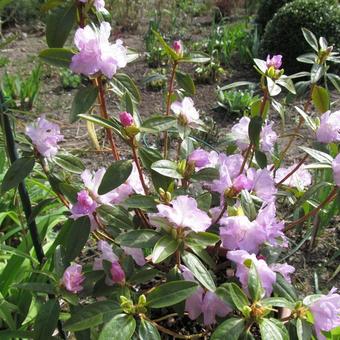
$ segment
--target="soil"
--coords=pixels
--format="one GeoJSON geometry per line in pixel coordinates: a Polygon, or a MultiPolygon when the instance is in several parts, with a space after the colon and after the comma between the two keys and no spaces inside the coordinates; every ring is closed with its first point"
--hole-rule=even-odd
{"type": "MultiPolygon", "coordinates": [[[[65,136],[62,147],[79,155],[86,165],[93,168],[109,164],[113,160],[109,151],[97,152],[88,139],[85,123],[80,121],[73,124],[69,124],[69,112],[76,90],[66,91],[62,88],[57,69],[44,65],[44,75],[41,90],[32,112],[24,114],[15,113],[20,119],[18,124],[20,129],[28,122],[43,113],[50,119],[60,124],[62,132],[65,136]]],[[[286,261],[297,268],[294,280],[298,288],[305,293],[313,293],[319,288],[325,292],[334,286],[340,287],[340,275],[331,278],[339,263],[339,258],[334,257],[339,252],[340,240],[340,218],[335,218],[330,225],[317,240],[316,244],[311,251],[306,243],[286,261]]],[[[36,54],[47,46],[42,31],[26,34],[19,31],[17,40],[11,43],[6,49],[1,51],[1,55],[9,59],[9,64],[5,67],[9,72],[13,72],[23,75],[27,74],[38,62],[36,54]]],[[[216,105],[216,90],[217,84],[196,85],[195,105],[204,117],[212,117],[216,123],[218,135],[222,138],[238,118],[215,109],[216,105]]],[[[138,108],[142,119],[150,115],[163,112],[161,92],[150,92],[141,84],[149,69],[143,56],[139,60],[129,65],[123,70],[133,78],[141,90],[141,101],[138,108]]],[[[307,129],[302,129],[302,138],[298,138],[294,146],[285,161],[288,166],[302,158],[302,154],[296,146],[306,144],[310,135],[307,129]]],[[[248,69],[241,69],[233,72],[229,71],[226,77],[220,81],[220,85],[240,80],[254,80],[254,73],[248,69]]],[[[122,36],[127,46],[131,47],[139,51],[144,51],[143,34],[123,33],[122,36]]],[[[298,118],[293,106],[301,103],[296,101],[288,107],[286,114],[286,131],[293,131],[298,118]]],[[[109,113],[115,115],[119,112],[117,99],[109,94],[107,101],[109,113]]],[[[306,231],[293,231],[288,234],[295,244],[299,244],[306,231]]],[[[270,116],[276,123],[276,129],[280,132],[280,118],[274,111],[270,116]]],[[[336,106],[339,107],[339,96],[332,92],[332,99],[336,101],[336,106]]],[[[128,156],[128,150],[118,142],[124,156],[128,156]]],[[[98,135],[103,143],[104,133],[100,130],[98,135]]],[[[280,143],[285,144],[288,138],[281,138],[280,143]]],[[[3,73],[5,68],[0,68],[0,77],[3,73]]],[[[287,251],[288,253],[294,248],[293,244],[287,251]]],[[[185,320],[185,324],[190,321],[185,320]]],[[[202,329],[197,329],[198,333],[202,329]]]]}

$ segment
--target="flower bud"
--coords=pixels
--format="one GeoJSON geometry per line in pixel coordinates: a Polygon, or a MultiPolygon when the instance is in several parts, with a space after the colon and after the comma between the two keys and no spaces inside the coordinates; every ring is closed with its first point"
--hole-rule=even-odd
{"type": "Polygon", "coordinates": [[[82,290],[83,288],[81,284],[85,279],[84,275],[82,273],[82,266],[78,264],[74,264],[74,265],[69,266],[65,271],[63,275],[62,282],[66,289],[67,290],[73,293],[76,293],[82,290]]]}
{"type": "Polygon", "coordinates": [[[119,114],[119,118],[121,123],[124,127],[128,127],[133,125],[134,124],[134,120],[132,115],[130,113],[126,112],[120,112],[119,114]]]}
{"type": "Polygon", "coordinates": [[[183,45],[181,41],[179,40],[175,40],[172,45],[173,50],[175,51],[178,56],[183,56],[183,45]]]}
{"type": "Polygon", "coordinates": [[[110,271],[112,280],[115,283],[124,284],[125,282],[125,274],[121,266],[118,261],[117,261],[112,262],[112,263],[110,271]]]}

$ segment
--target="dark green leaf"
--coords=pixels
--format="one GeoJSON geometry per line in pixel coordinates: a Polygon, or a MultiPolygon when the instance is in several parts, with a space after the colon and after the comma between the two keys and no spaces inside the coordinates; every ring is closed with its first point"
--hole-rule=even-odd
{"type": "Polygon", "coordinates": [[[206,232],[192,232],[194,233],[190,233],[186,239],[186,242],[192,243],[196,243],[199,245],[203,246],[203,247],[215,245],[220,239],[218,235],[212,233],[206,232]]]}
{"type": "Polygon", "coordinates": [[[147,196],[138,194],[134,195],[133,195],[126,199],[123,203],[124,206],[128,208],[137,208],[143,210],[154,210],[156,207],[155,197],[151,196],[147,196]]]}
{"type": "Polygon", "coordinates": [[[161,340],[160,334],[159,333],[157,329],[153,324],[146,320],[142,319],[141,320],[138,332],[139,338],[141,340],[161,340]]]}
{"type": "Polygon", "coordinates": [[[132,162],[129,160],[120,160],[115,162],[107,169],[99,187],[98,192],[101,195],[105,194],[110,191],[117,188],[127,180],[131,174],[132,170],[132,162]]]}
{"type": "Polygon", "coordinates": [[[1,185],[1,189],[2,193],[4,193],[12,189],[17,187],[30,173],[34,167],[35,161],[33,157],[22,157],[13,162],[7,171],[4,177],[1,185]]]}
{"type": "Polygon", "coordinates": [[[212,181],[219,178],[219,170],[215,168],[204,168],[193,174],[194,175],[190,178],[197,181],[212,181]]]}
{"type": "Polygon", "coordinates": [[[267,159],[266,155],[262,151],[256,150],[255,153],[255,157],[257,164],[261,167],[259,168],[263,169],[267,167],[267,159]]]}
{"type": "Polygon", "coordinates": [[[261,284],[257,270],[253,262],[251,262],[251,265],[248,274],[248,289],[251,297],[253,301],[259,301],[263,295],[264,291],[261,284]]]}
{"type": "Polygon", "coordinates": [[[179,57],[175,51],[167,44],[161,35],[157,32],[153,30],[153,32],[156,37],[160,43],[167,55],[173,59],[174,60],[178,60],[179,58],[179,57]]]}
{"type": "Polygon", "coordinates": [[[241,205],[244,212],[250,221],[253,221],[255,218],[256,220],[257,214],[256,209],[252,198],[248,191],[246,190],[242,190],[241,193],[241,205]]]}
{"type": "Polygon", "coordinates": [[[46,37],[47,43],[50,48],[62,48],[67,39],[70,32],[76,20],[76,15],[77,9],[75,3],[71,3],[71,5],[63,7],[58,8],[48,15],[46,23],[46,37]]]}
{"type": "Polygon", "coordinates": [[[211,193],[207,192],[204,193],[196,197],[197,204],[199,209],[203,210],[204,211],[208,212],[211,206],[212,198],[212,197],[211,193]]]}
{"type": "Polygon", "coordinates": [[[45,302],[40,309],[34,324],[34,334],[35,332],[34,339],[37,340],[46,339],[50,339],[57,325],[58,320],[60,311],[59,303],[56,299],[52,299],[45,302]]]}
{"type": "Polygon", "coordinates": [[[134,101],[139,102],[141,98],[140,96],[140,92],[138,88],[134,82],[128,75],[121,73],[117,73],[111,81],[110,83],[111,87],[110,90],[111,90],[117,95],[121,98],[124,94],[128,92],[131,97],[134,101]]]}
{"type": "Polygon", "coordinates": [[[65,251],[65,261],[68,263],[74,260],[78,256],[79,256],[83,248],[89,237],[90,231],[90,222],[89,217],[85,216],[79,218],[72,223],[68,232],[65,244],[64,243],[65,251]]]}
{"type": "Polygon", "coordinates": [[[121,309],[117,302],[109,301],[100,301],[91,304],[79,307],[73,312],[71,314],[71,318],[67,320],[64,326],[65,330],[75,332],[94,327],[103,323],[111,319],[115,315],[121,312],[121,309]]]}
{"type": "Polygon", "coordinates": [[[262,118],[257,116],[258,117],[252,117],[250,122],[249,124],[248,133],[250,141],[252,144],[258,146],[259,144],[260,135],[262,127],[262,122],[263,124],[262,118]]]}
{"type": "Polygon", "coordinates": [[[99,336],[98,340],[111,340],[113,339],[130,340],[136,328],[136,321],[132,315],[123,314],[119,314],[115,316],[114,315],[113,319],[106,323],[103,328],[99,336]]]}
{"type": "Polygon", "coordinates": [[[161,160],[154,162],[151,167],[151,169],[164,176],[177,179],[182,179],[183,177],[177,170],[177,163],[174,162],[169,160],[161,160]]]}
{"type": "Polygon", "coordinates": [[[233,318],[228,319],[218,326],[216,330],[214,332],[211,337],[211,340],[238,340],[240,335],[244,331],[245,327],[245,322],[243,319],[239,318],[231,317],[233,318]]]}
{"type": "Polygon", "coordinates": [[[192,79],[189,74],[180,71],[176,71],[176,80],[179,87],[180,88],[181,88],[185,91],[186,95],[190,96],[194,96],[196,91],[194,83],[192,79]]]}
{"type": "Polygon", "coordinates": [[[55,292],[55,286],[49,283],[37,282],[24,282],[17,285],[18,288],[31,291],[31,292],[40,293],[54,294],[55,292]]]}
{"type": "Polygon", "coordinates": [[[316,84],[321,78],[323,74],[324,69],[323,65],[319,64],[313,64],[311,71],[311,82],[312,84],[316,84]]]}
{"type": "Polygon", "coordinates": [[[161,262],[174,253],[177,249],[179,245],[178,241],[167,235],[166,235],[159,239],[158,241],[154,247],[153,249],[152,256],[152,262],[155,263],[159,263],[161,262]]]}
{"type": "Polygon", "coordinates": [[[281,275],[277,274],[276,279],[276,281],[273,286],[274,291],[278,296],[283,297],[289,301],[294,302],[298,301],[297,300],[297,295],[295,290],[293,286],[284,279],[281,275]]]}
{"type": "Polygon", "coordinates": [[[163,131],[165,131],[176,126],[177,122],[177,121],[176,117],[171,116],[159,115],[155,115],[150,117],[145,120],[144,121],[141,127],[143,132],[143,128],[150,130],[147,132],[153,132],[157,133],[163,131]]]}
{"type": "Polygon", "coordinates": [[[113,206],[103,205],[97,209],[97,212],[104,220],[109,226],[114,228],[127,230],[132,228],[133,230],[134,226],[130,218],[129,212],[125,209],[121,207],[117,206],[113,206]]]}
{"type": "Polygon", "coordinates": [[[129,278],[129,282],[132,284],[139,284],[154,280],[155,276],[157,275],[161,275],[161,273],[156,269],[149,268],[145,268],[143,267],[142,269],[137,272],[136,272],[129,278]]]}
{"type": "Polygon", "coordinates": [[[265,306],[266,306],[285,307],[290,309],[294,309],[295,304],[282,297],[272,297],[268,298],[261,300],[261,304],[265,306]]]}
{"type": "Polygon", "coordinates": [[[262,340],[289,340],[289,336],[288,332],[283,323],[276,319],[272,318],[268,319],[264,318],[259,324],[262,340]]]}
{"type": "Polygon", "coordinates": [[[302,32],[304,36],[305,39],[312,48],[317,52],[318,52],[318,44],[317,39],[313,33],[309,30],[305,28],[302,28],[302,32]]]}
{"type": "Polygon", "coordinates": [[[35,206],[32,209],[31,215],[30,216],[28,220],[28,224],[30,224],[45,208],[52,204],[56,202],[54,198],[49,198],[41,201],[35,206]]]}
{"type": "Polygon", "coordinates": [[[160,234],[156,231],[149,229],[138,229],[140,230],[135,230],[119,235],[116,239],[117,242],[122,246],[126,246],[134,248],[150,248],[154,247],[155,243],[161,238],[160,234]]]}
{"type": "Polygon", "coordinates": [[[197,288],[197,283],[190,281],[172,281],[161,285],[157,287],[153,290],[147,295],[147,303],[149,307],[154,308],[161,308],[171,306],[176,304],[184,300],[195,292],[197,288]]]}
{"type": "Polygon", "coordinates": [[[249,301],[247,297],[240,287],[234,283],[232,283],[228,285],[230,297],[237,309],[242,312],[245,306],[249,306],[249,301]]]}
{"type": "Polygon", "coordinates": [[[183,261],[188,268],[193,274],[196,278],[204,287],[213,292],[216,290],[216,287],[213,279],[211,275],[200,260],[194,255],[193,254],[186,251],[185,250],[182,256],[183,261]]]}
{"type": "Polygon", "coordinates": [[[297,319],[296,322],[296,328],[298,340],[308,340],[312,339],[312,325],[305,320],[301,319],[297,319]]]}
{"type": "Polygon", "coordinates": [[[208,63],[211,59],[211,57],[205,53],[193,52],[189,54],[191,55],[186,56],[179,60],[180,63],[195,63],[193,64],[208,63]]]}
{"type": "Polygon", "coordinates": [[[59,48],[51,48],[43,50],[39,53],[39,57],[45,62],[49,64],[54,66],[61,67],[69,68],[72,58],[74,54],[71,49],[59,48]]]}
{"type": "Polygon", "coordinates": [[[74,97],[71,108],[70,119],[71,124],[72,123],[79,119],[78,115],[89,111],[95,102],[98,95],[98,88],[92,85],[92,83],[88,83],[90,84],[85,87],[81,87],[77,92],[74,97]]]}
{"type": "Polygon", "coordinates": [[[80,174],[85,170],[85,166],[79,158],[74,156],[70,154],[69,155],[57,154],[52,160],[62,168],[72,173],[80,174]]]}

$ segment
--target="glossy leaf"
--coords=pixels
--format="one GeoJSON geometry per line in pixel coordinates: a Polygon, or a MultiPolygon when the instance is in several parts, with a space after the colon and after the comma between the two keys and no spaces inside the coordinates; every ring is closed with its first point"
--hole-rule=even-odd
{"type": "Polygon", "coordinates": [[[177,249],[179,245],[178,241],[167,235],[159,239],[155,246],[154,246],[152,254],[152,262],[155,263],[160,263],[174,253],[177,249]]]}
{"type": "Polygon", "coordinates": [[[253,145],[259,145],[260,133],[261,133],[262,125],[263,122],[261,117],[253,117],[250,122],[249,125],[248,129],[248,133],[250,141],[253,145]]]}
{"type": "Polygon", "coordinates": [[[330,99],[329,92],[324,88],[320,86],[316,85],[315,85],[312,92],[312,100],[314,105],[320,113],[323,113],[329,110],[330,106],[330,99]]]}
{"type": "Polygon", "coordinates": [[[190,281],[186,281],[172,281],[161,285],[157,287],[153,290],[147,295],[147,303],[149,307],[154,308],[161,308],[171,306],[176,304],[184,300],[195,292],[197,288],[197,283],[190,281]]]}
{"type": "Polygon", "coordinates": [[[176,71],[176,80],[179,87],[180,88],[184,90],[187,96],[194,96],[196,91],[194,83],[192,79],[189,74],[180,71],[176,71]]]}
{"type": "Polygon", "coordinates": [[[80,174],[85,170],[85,166],[79,158],[74,156],[70,154],[66,155],[67,154],[57,154],[52,160],[62,168],[72,173],[79,174],[80,174]]]}
{"type": "Polygon", "coordinates": [[[50,48],[44,50],[39,53],[39,57],[46,63],[54,66],[61,67],[69,68],[72,58],[74,54],[71,49],[61,48],[50,48]]]}
{"type": "Polygon", "coordinates": [[[116,339],[127,340],[131,339],[134,332],[136,328],[136,321],[132,315],[123,314],[119,314],[115,316],[109,321],[105,324],[99,336],[98,340],[105,340],[116,339]]]}
{"type": "Polygon", "coordinates": [[[106,171],[104,176],[99,187],[98,192],[101,195],[105,194],[114,189],[115,189],[125,182],[130,176],[132,171],[132,162],[129,160],[120,160],[114,162],[106,171]]]}
{"type": "Polygon", "coordinates": [[[259,301],[264,294],[264,291],[261,284],[257,270],[253,262],[251,262],[251,265],[249,269],[248,276],[248,287],[249,293],[253,301],[259,301]]]}
{"type": "Polygon", "coordinates": [[[317,52],[318,52],[318,42],[316,37],[311,31],[306,28],[302,28],[302,32],[304,36],[305,39],[312,48],[317,52]]]}
{"type": "Polygon", "coordinates": [[[281,297],[283,297],[289,301],[294,302],[298,301],[297,300],[297,295],[295,290],[293,286],[284,279],[281,275],[277,274],[276,281],[273,285],[273,289],[276,294],[281,297]]]}
{"type": "Polygon", "coordinates": [[[276,319],[270,318],[269,319],[265,318],[259,323],[259,324],[262,340],[289,340],[289,336],[288,332],[283,323],[276,319]]]}
{"type": "Polygon", "coordinates": [[[177,163],[174,162],[169,160],[161,160],[154,162],[151,167],[151,169],[164,176],[177,179],[181,179],[184,177],[178,172],[177,167],[177,163]]]}
{"type": "Polygon", "coordinates": [[[318,162],[328,164],[332,164],[333,160],[332,156],[331,156],[324,152],[307,147],[300,147],[300,149],[301,149],[307,153],[312,157],[318,161],[318,162]]]}
{"type": "Polygon", "coordinates": [[[151,196],[147,196],[139,194],[135,194],[137,195],[133,195],[126,199],[123,203],[124,206],[128,208],[137,208],[143,210],[154,210],[156,207],[155,197],[151,196]]]}
{"type": "Polygon", "coordinates": [[[219,170],[215,168],[204,168],[192,175],[191,179],[195,180],[196,181],[212,181],[218,179],[220,175],[219,172],[219,170]]]}
{"type": "Polygon", "coordinates": [[[140,340],[161,340],[161,337],[156,327],[150,322],[144,319],[141,319],[140,325],[138,331],[138,333],[140,340]]]}
{"type": "Polygon", "coordinates": [[[1,186],[1,192],[4,193],[16,187],[30,174],[34,167],[35,161],[33,157],[22,157],[13,162],[7,171],[3,179],[1,186]]]}
{"type": "Polygon", "coordinates": [[[156,243],[160,238],[160,234],[156,231],[148,229],[141,229],[137,230],[134,230],[120,235],[116,238],[116,242],[117,242],[122,246],[126,246],[134,248],[150,248],[154,247],[156,243]]]}
{"type": "Polygon", "coordinates": [[[99,213],[100,217],[104,219],[104,220],[109,226],[114,228],[127,230],[132,228],[133,230],[134,226],[132,222],[128,211],[122,207],[118,206],[101,205],[97,210],[97,213],[99,213]]]}
{"type": "Polygon", "coordinates": [[[141,128],[146,129],[148,129],[148,132],[153,132],[157,133],[163,131],[169,130],[177,125],[177,121],[176,117],[171,116],[159,115],[155,115],[150,117],[145,120],[144,121],[141,127],[141,128]]]}
{"type": "Polygon", "coordinates": [[[211,337],[211,340],[238,340],[240,336],[243,332],[245,328],[245,322],[244,320],[240,318],[232,317],[221,323],[214,332],[211,337]]]}

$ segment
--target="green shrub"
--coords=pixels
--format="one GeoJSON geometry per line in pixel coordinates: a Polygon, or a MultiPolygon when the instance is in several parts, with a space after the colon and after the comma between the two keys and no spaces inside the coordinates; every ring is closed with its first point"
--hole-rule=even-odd
{"type": "Polygon", "coordinates": [[[262,0],[260,3],[259,7],[257,12],[256,23],[258,23],[262,32],[265,28],[267,23],[271,20],[278,10],[282,7],[287,3],[293,1],[291,0],[262,0]]]}
{"type": "Polygon", "coordinates": [[[41,12],[41,5],[45,2],[41,0],[16,0],[12,1],[6,6],[1,14],[3,23],[8,24],[16,23],[19,24],[28,24],[33,21],[42,19],[41,12]]]}
{"type": "Polygon", "coordinates": [[[336,0],[295,0],[281,8],[267,25],[261,43],[261,50],[264,57],[267,54],[282,54],[284,59],[284,68],[290,72],[294,72],[302,66],[296,60],[297,57],[310,49],[302,34],[301,28],[304,27],[312,31],[317,37],[324,36],[330,44],[339,44],[340,38],[340,8],[336,0]]]}

